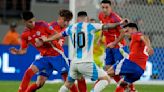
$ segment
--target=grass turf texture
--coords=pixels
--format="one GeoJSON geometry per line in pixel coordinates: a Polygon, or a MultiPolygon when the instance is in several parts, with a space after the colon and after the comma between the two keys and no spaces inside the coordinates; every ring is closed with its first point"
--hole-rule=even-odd
{"type": "MultiPolygon", "coordinates": [[[[0,92],[17,92],[18,87],[20,82],[16,81],[0,81],[0,92]]],[[[137,88],[138,92],[164,92],[164,85],[136,85],[136,90],[137,88]]],[[[39,90],[36,92],[58,92],[58,89],[61,87],[62,83],[57,83],[53,84],[46,84],[39,90]]],[[[117,85],[112,84],[110,85],[101,92],[114,92],[114,90],[116,86],[117,85]]],[[[92,84],[90,84],[86,85],[88,86],[88,90],[90,90],[92,88],[92,84]]]]}

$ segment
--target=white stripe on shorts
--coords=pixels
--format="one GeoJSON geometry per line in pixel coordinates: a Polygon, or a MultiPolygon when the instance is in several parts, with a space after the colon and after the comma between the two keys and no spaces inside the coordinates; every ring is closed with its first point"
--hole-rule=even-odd
{"type": "Polygon", "coordinates": [[[124,57],[117,65],[116,67],[115,74],[115,75],[119,75],[119,74],[121,70],[121,68],[125,59],[124,57]]]}

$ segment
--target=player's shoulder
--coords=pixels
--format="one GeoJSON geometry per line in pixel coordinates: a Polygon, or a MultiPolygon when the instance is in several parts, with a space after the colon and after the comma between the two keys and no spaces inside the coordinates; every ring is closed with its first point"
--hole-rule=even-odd
{"type": "Polygon", "coordinates": [[[48,26],[48,22],[47,22],[43,20],[38,20],[40,21],[36,21],[35,24],[37,26],[47,27],[48,26]]]}
{"type": "Polygon", "coordinates": [[[21,37],[26,37],[30,35],[30,29],[26,27],[25,29],[24,27],[24,30],[21,35],[21,37]]]}
{"type": "Polygon", "coordinates": [[[104,16],[105,16],[103,12],[101,10],[98,14],[98,17],[100,21],[104,16]]]}
{"type": "Polygon", "coordinates": [[[121,19],[120,15],[117,13],[112,11],[111,14],[111,16],[118,18],[116,19],[121,19]]]}
{"type": "Polygon", "coordinates": [[[57,21],[53,21],[48,24],[51,26],[58,26],[58,25],[57,21]]]}

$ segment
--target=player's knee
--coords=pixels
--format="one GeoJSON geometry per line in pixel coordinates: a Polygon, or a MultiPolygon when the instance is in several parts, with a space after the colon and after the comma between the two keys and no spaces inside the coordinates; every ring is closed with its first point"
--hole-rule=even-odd
{"type": "Polygon", "coordinates": [[[115,68],[111,67],[107,70],[107,74],[112,77],[113,76],[115,75],[114,69],[115,68]]]}
{"type": "Polygon", "coordinates": [[[110,83],[110,79],[111,80],[109,76],[105,75],[107,76],[101,77],[97,80],[105,80],[109,83],[110,83]]]}
{"type": "Polygon", "coordinates": [[[120,86],[124,88],[127,87],[128,83],[124,81],[123,80],[120,84],[120,86]]]}
{"type": "Polygon", "coordinates": [[[74,84],[68,81],[66,81],[65,84],[66,87],[70,89],[73,85],[74,84]]]}
{"type": "Polygon", "coordinates": [[[34,74],[33,70],[30,68],[28,68],[25,73],[26,76],[28,77],[32,77],[34,74]]]}
{"type": "Polygon", "coordinates": [[[37,81],[36,83],[38,87],[38,89],[42,87],[43,87],[43,86],[45,83],[45,81],[37,81]]]}

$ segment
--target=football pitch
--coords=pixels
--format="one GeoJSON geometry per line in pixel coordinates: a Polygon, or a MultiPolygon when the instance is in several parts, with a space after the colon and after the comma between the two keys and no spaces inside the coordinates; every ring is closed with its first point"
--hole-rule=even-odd
{"type": "MultiPolygon", "coordinates": [[[[16,81],[0,81],[0,92],[17,92],[18,87],[20,82],[16,81]]],[[[136,90],[137,88],[138,92],[164,92],[164,85],[136,85],[136,90]]],[[[62,83],[47,84],[47,83],[43,86],[44,87],[37,91],[38,92],[58,92],[58,89],[61,87],[62,83]]],[[[112,84],[110,85],[105,89],[101,92],[114,92],[114,90],[116,86],[117,85],[112,84]]],[[[88,84],[87,86],[88,86],[88,92],[89,92],[89,91],[92,87],[92,84],[88,84]]]]}

